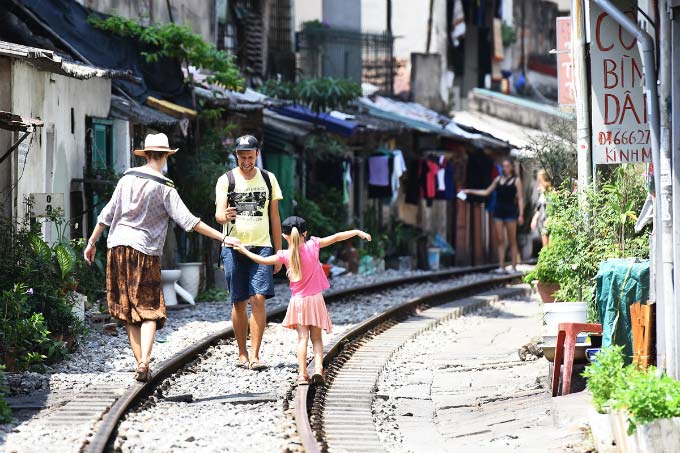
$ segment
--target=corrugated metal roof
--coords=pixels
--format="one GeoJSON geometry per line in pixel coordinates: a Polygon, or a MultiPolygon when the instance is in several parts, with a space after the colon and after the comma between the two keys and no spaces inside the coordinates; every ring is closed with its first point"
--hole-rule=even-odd
{"type": "Polygon", "coordinates": [[[118,78],[129,80],[137,80],[131,71],[118,71],[88,66],[72,62],[66,61],[54,52],[49,50],[25,46],[0,40],[0,56],[22,60],[43,71],[50,72],[81,80],[89,79],[94,77],[111,79],[118,78]]]}
{"type": "Polygon", "coordinates": [[[157,110],[128,100],[116,95],[111,95],[111,105],[110,116],[116,118],[128,120],[132,122],[139,123],[148,126],[158,128],[166,128],[173,127],[179,124],[180,120],[157,110]]]}

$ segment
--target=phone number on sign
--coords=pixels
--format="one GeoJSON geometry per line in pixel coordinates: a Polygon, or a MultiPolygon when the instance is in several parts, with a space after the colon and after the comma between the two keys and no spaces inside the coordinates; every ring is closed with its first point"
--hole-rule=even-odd
{"type": "Polygon", "coordinates": [[[601,131],[598,135],[598,141],[600,145],[621,145],[619,144],[628,145],[642,144],[641,145],[649,144],[650,138],[650,130],[642,130],[622,131],[601,131]]]}

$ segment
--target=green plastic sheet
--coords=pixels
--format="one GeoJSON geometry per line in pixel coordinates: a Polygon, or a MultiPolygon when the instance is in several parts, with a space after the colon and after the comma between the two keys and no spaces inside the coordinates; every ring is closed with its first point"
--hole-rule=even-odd
{"type": "Polygon", "coordinates": [[[283,193],[283,199],[279,203],[279,208],[281,220],[293,214],[293,201],[295,197],[296,182],[295,171],[295,158],[291,154],[276,152],[268,152],[264,155],[265,169],[275,174],[283,193]]]}
{"type": "Polygon", "coordinates": [[[637,302],[648,303],[649,297],[649,260],[623,259],[610,259],[600,264],[596,280],[596,301],[599,318],[603,326],[603,337],[602,346],[620,345],[624,347],[623,352],[629,364],[633,356],[632,329],[629,306],[637,302]]]}

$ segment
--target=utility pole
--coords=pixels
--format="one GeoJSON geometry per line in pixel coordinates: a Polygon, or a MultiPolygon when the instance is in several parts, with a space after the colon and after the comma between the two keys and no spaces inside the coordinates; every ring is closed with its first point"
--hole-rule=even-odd
{"type": "MultiPolygon", "coordinates": [[[[680,77],[671,77],[669,81],[672,86],[671,91],[671,100],[676,100],[669,105],[672,110],[671,119],[672,123],[671,144],[672,148],[673,200],[673,238],[674,284],[680,283],[680,137],[680,101],[680,77]]],[[[667,71],[678,74],[676,71],[680,71],[680,5],[668,9],[671,35],[665,35],[670,38],[671,54],[671,68],[663,67],[665,73],[664,78],[669,75],[667,71]]],[[[680,310],[676,309],[675,314],[675,320],[676,330],[680,325],[680,310]]],[[[675,289],[674,301],[678,296],[678,290],[675,289]]],[[[664,91],[669,88],[663,87],[664,91]]],[[[679,376],[674,376],[677,380],[679,376]]],[[[666,12],[662,10],[662,14],[666,12]]]]}
{"type": "Polygon", "coordinates": [[[393,35],[392,34],[392,0],[386,0],[386,31],[389,36],[393,35]]]}
{"type": "Polygon", "coordinates": [[[585,194],[585,188],[591,183],[593,176],[591,141],[590,106],[590,92],[586,61],[585,16],[585,12],[583,0],[572,0],[572,18],[571,22],[572,32],[572,50],[573,74],[576,96],[577,140],[578,172],[578,185],[581,194],[585,194]]]}
{"type": "Polygon", "coordinates": [[[429,5],[429,12],[427,30],[426,53],[428,54],[430,53],[431,41],[432,30],[433,18],[434,0],[430,0],[429,5]]]}

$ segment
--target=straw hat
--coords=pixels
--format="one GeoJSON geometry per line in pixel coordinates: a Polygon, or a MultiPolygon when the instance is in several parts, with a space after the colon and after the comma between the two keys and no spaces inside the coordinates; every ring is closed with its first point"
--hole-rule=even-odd
{"type": "Polygon", "coordinates": [[[178,150],[178,148],[172,150],[169,146],[169,141],[167,136],[163,133],[157,134],[148,134],[144,141],[144,149],[138,149],[133,151],[136,156],[144,156],[144,153],[148,151],[157,152],[166,152],[170,154],[175,154],[178,150]]]}

